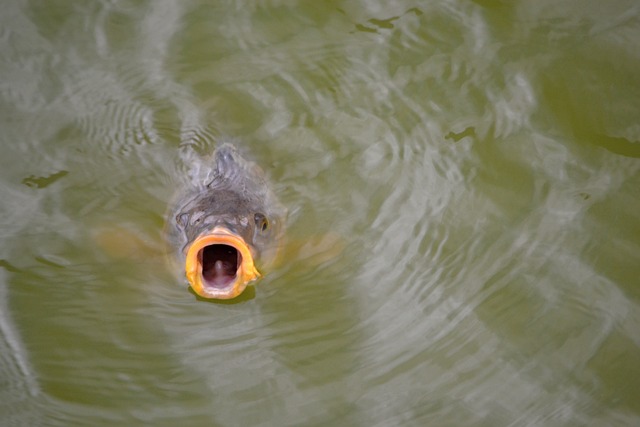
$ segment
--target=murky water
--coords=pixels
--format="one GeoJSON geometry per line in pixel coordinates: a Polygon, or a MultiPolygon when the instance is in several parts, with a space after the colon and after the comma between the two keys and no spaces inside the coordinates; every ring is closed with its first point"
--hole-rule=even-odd
{"type": "Polygon", "coordinates": [[[0,416],[2,425],[216,425],[499,426],[640,425],[640,400],[640,4],[636,1],[325,1],[146,1],[41,2],[5,1],[0,19],[0,136],[2,143],[0,186],[0,416]],[[162,254],[164,213],[186,170],[183,153],[191,148],[207,153],[225,139],[234,139],[268,171],[275,191],[289,210],[288,237],[298,247],[253,290],[232,305],[197,300],[162,254]]]}

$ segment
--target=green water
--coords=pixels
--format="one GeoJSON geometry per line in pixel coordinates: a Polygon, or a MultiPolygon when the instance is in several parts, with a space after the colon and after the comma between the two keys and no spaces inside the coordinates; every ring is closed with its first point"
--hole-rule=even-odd
{"type": "Polygon", "coordinates": [[[637,1],[268,1],[10,1],[4,1],[0,28],[0,426],[110,426],[114,425],[263,426],[637,426],[640,422],[640,6],[637,1]],[[219,141],[232,139],[268,171],[274,190],[289,210],[289,241],[309,242],[305,250],[291,253],[240,301],[227,305],[198,300],[163,253],[164,214],[187,169],[184,150],[212,151],[219,141]]]}

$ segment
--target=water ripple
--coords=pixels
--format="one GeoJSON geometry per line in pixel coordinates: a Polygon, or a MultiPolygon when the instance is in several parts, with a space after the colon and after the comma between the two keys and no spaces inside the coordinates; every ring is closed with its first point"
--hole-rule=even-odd
{"type": "Polygon", "coordinates": [[[43,408],[55,424],[172,424],[177,416],[193,425],[231,424],[404,425],[635,425],[640,313],[634,280],[640,248],[635,238],[640,168],[629,145],[638,131],[633,119],[635,8],[614,4],[596,9],[496,2],[343,2],[339,4],[267,0],[246,2],[102,2],[89,5],[7,5],[3,15],[0,102],[4,106],[0,236],[3,240],[0,326],[1,367],[7,375],[9,414],[23,422],[43,408]],[[162,237],[163,215],[177,187],[210,174],[206,157],[221,140],[233,139],[270,173],[276,192],[291,211],[283,262],[240,300],[222,304],[200,300],[190,293],[180,272],[166,263],[162,237]],[[613,138],[628,147],[616,154],[613,138]]]}

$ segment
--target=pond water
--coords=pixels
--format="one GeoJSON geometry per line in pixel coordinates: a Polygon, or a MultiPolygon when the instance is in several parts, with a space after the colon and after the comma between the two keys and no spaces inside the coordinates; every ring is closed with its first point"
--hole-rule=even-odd
{"type": "Polygon", "coordinates": [[[0,17],[0,200],[0,416],[2,425],[377,426],[640,426],[640,5],[636,0],[582,1],[519,0],[435,1],[72,1],[50,2],[8,0],[0,17]],[[164,215],[189,166],[184,151],[209,152],[224,140],[235,140],[269,175],[274,190],[289,211],[287,239],[299,245],[252,290],[232,304],[198,300],[164,254],[164,215]]]}

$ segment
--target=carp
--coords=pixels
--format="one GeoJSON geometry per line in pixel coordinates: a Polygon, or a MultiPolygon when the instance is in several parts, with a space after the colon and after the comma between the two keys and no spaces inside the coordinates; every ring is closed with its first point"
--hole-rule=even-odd
{"type": "Polygon", "coordinates": [[[282,243],[286,210],[279,202],[268,184],[263,170],[253,162],[244,159],[233,145],[226,143],[215,150],[209,162],[200,160],[198,176],[183,190],[168,218],[168,231],[171,245],[176,248],[190,286],[197,295],[207,299],[230,299],[239,296],[249,284],[263,276],[263,269],[273,264],[282,243]]]}

